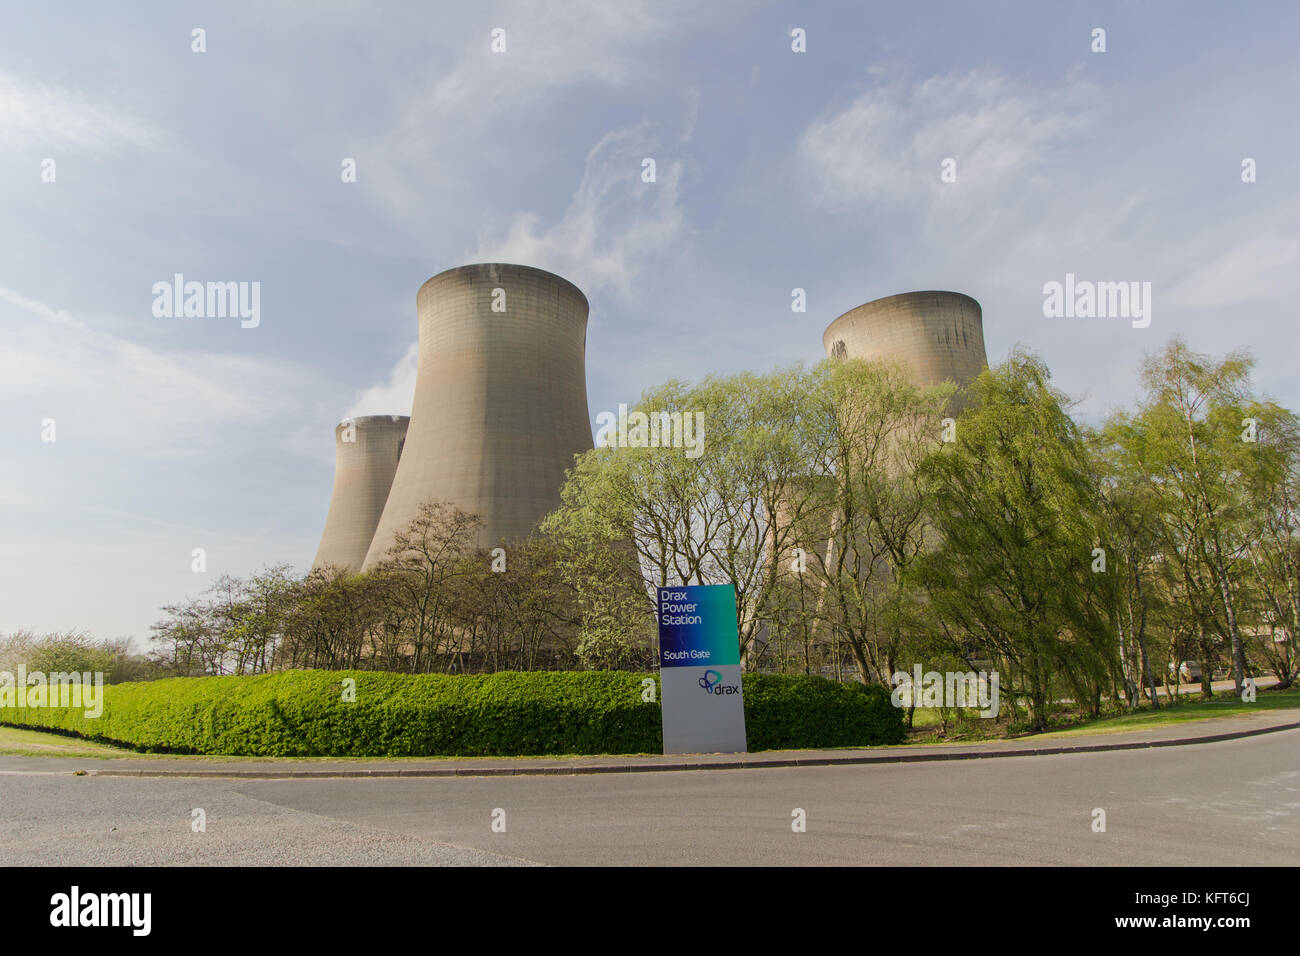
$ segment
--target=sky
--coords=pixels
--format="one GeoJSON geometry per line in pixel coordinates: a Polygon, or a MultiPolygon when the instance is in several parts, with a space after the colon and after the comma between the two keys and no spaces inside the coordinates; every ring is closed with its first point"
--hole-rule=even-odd
{"type": "Polygon", "coordinates": [[[590,301],[586,367],[591,418],[664,380],[820,361],[824,328],[842,312],[882,296],[925,288],[963,291],[981,302],[990,363],[1020,345],[1041,355],[1086,420],[1135,401],[1139,362],[1177,333],[1203,353],[1252,350],[1258,391],[1300,409],[1293,308],[1300,294],[1298,6],[1288,3],[794,3],[609,0],[500,3],[321,2],[311,6],[257,2],[11,5],[0,42],[0,633],[78,629],[144,646],[163,605],[200,593],[218,577],[285,562],[305,571],[316,548],[331,494],[335,423],[347,414],[408,414],[415,381],[416,291],[429,276],[467,262],[515,262],[552,270],[579,285],[590,301]],[[1043,316],[1044,285],[1070,274],[1086,280],[1151,282],[1151,323],[1043,316]],[[259,283],[259,319],[157,316],[154,285],[185,280],[259,283]],[[806,312],[791,311],[793,289],[805,289],[806,312]],[[655,159],[655,182],[643,182],[644,159],[655,159]],[[1243,160],[1254,159],[1255,182],[1243,182],[1243,160]]]}

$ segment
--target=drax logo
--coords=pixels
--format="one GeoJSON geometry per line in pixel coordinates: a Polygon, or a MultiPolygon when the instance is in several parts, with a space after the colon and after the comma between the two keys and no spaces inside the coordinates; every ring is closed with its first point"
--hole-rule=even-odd
{"type": "Polygon", "coordinates": [[[711,669],[706,671],[699,679],[699,684],[707,693],[720,695],[739,693],[740,689],[738,685],[721,685],[722,677],[720,672],[711,669]]]}

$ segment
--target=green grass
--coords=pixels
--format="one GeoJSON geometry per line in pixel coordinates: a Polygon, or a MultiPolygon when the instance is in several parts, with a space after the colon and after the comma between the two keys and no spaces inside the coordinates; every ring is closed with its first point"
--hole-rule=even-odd
{"type": "Polygon", "coordinates": [[[138,756],[131,751],[105,744],[59,734],[23,729],[7,726],[0,726],[0,755],[108,758],[127,756],[138,756]]]}
{"type": "Polygon", "coordinates": [[[1263,711],[1300,709],[1300,688],[1294,687],[1284,691],[1263,690],[1258,692],[1255,703],[1246,703],[1232,695],[1232,691],[1216,692],[1216,698],[1209,701],[1185,700],[1173,706],[1163,702],[1160,710],[1152,710],[1148,704],[1135,712],[1110,716],[1061,730],[1037,735],[1041,738],[1057,738],[1147,730],[1211,718],[1242,716],[1263,711]]]}
{"type": "MultiPolygon", "coordinates": [[[[0,755],[165,761],[227,763],[264,761],[268,758],[230,755],[195,755],[148,753],[60,733],[32,730],[0,724],[0,755]]],[[[444,756],[432,755],[419,757],[369,757],[347,758],[312,757],[277,757],[275,762],[302,762],[319,763],[342,762],[399,763],[415,760],[424,761],[439,760],[458,761],[507,759],[488,756],[444,756]]],[[[577,759],[589,755],[577,754],[529,755],[507,758],[513,760],[545,760],[561,758],[577,759]]],[[[598,756],[647,756],[619,754],[598,756]]]]}
{"type": "MultiPolygon", "coordinates": [[[[1032,736],[1036,739],[1065,738],[1149,730],[1206,719],[1241,716],[1259,712],[1283,709],[1300,709],[1300,686],[1284,691],[1259,689],[1255,703],[1246,703],[1234,696],[1231,690],[1216,691],[1216,697],[1208,702],[1200,700],[1199,695],[1183,694],[1176,705],[1162,696],[1160,710],[1155,710],[1146,702],[1135,711],[1111,714],[1092,720],[1077,712],[1064,711],[1053,715],[1047,731],[1032,736]]],[[[950,719],[948,736],[942,736],[940,714],[937,709],[916,708],[913,718],[913,727],[907,744],[969,743],[984,740],[1024,738],[1023,734],[1012,734],[1006,723],[972,719],[956,725],[950,719]]]]}

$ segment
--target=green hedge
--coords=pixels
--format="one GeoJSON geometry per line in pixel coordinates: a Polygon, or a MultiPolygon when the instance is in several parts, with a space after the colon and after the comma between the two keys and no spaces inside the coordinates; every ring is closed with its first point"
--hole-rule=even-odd
{"type": "MultiPolygon", "coordinates": [[[[404,675],[372,672],[303,670],[247,677],[176,678],[105,686],[103,712],[96,720],[73,708],[0,708],[0,723],[53,730],[128,746],[144,752],[265,756],[457,756],[650,753],[663,751],[659,704],[642,702],[643,675],[624,672],[504,672],[487,675],[404,675]],[[343,679],[356,680],[356,702],[342,701],[343,679]]],[[[743,681],[749,750],[860,746],[902,742],[904,734],[901,712],[890,704],[888,690],[806,676],[746,674],[743,681]]]]}
{"type": "Polygon", "coordinates": [[[748,750],[856,747],[902,743],[906,736],[902,709],[892,706],[890,690],[884,686],[843,683],[809,675],[744,674],[743,680],[748,750]]]}

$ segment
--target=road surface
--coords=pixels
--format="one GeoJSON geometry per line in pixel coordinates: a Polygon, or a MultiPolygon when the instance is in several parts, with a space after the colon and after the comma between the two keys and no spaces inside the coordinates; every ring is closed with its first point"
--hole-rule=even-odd
{"type": "Polygon", "coordinates": [[[1134,865],[1300,864],[1300,729],[1242,739],[1161,749],[902,764],[605,774],[582,776],[250,780],[226,778],[130,778],[19,771],[0,771],[0,842],[12,864],[442,865],[584,864],[1003,865],[1036,864],[1134,865]],[[1094,809],[1105,810],[1105,832],[1094,832],[1094,809]],[[806,815],[806,832],[792,830],[796,808],[806,815]],[[195,809],[203,810],[204,832],[194,832],[195,809]]]}

